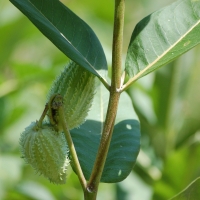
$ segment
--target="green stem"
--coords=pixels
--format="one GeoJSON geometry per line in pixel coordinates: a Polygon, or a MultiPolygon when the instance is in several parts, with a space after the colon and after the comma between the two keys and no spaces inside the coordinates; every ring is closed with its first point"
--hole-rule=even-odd
{"type": "Polygon", "coordinates": [[[113,41],[112,60],[112,78],[111,89],[113,89],[119,91],[121,86],[121,72],[122,58],[123,40],[123,36],[124,20],[125,4],[125,0],[115,0],[115,13],[114,22],[113,41]]]}
{"type": "Polygon", "coordinates": [[[99,77],[99,79],[107,89],[109,92],[110,90],[110,86],[106,81],[106,80],[101,77],[99,77]]]}
{"type": "Polygon", "coordinates": [[[115,7],[114,28],[113,35],[112,68],[112,78],[110,92],[110,96],[108,108],[104,126],[102,135],[98,152],[89,181],[87,186],[87,190],[85,193],[85,199],[90,200],[95,200],[96,198],[98,188],[107,156],[110,143],[114,126],[114,124],[117,112],[118,104],[120,96],[121,78],[121,69],[122,57],[123,35],[124,16],[125,4],[125,0],[115,0],[115,7]]]}
{"type": "Polygon", "coordinates": [[[70,152],[72,156],[72,161],[74,165],[75,169],[76,172],[82,187],[82,188],[85,193],[87,183],[82,171],[75,148],[69,131],[67,127],[67,125],[64,114],[63,107],[62,105],[58,107],[59,117],[60,121],[62,125],[69,148],[70,152]]]}
{"type": "Polygon", "coordinates": [[[50,105],[46,104],[43,112],[38,122],[38,126],[41,127],[42,127],[42,123],[48,111],[49,107],[49,106],[50,105]]]}
{"type": "Polygon", "coordinates": [[[132,78],[128,80],[128,82],[123,85],[121,89],[121,93],[122,92],[128,89],[132,84],[138,80],[143,72],[141,73],[139,73],[132,78]]]}
{"type": "Polygon", "coordinates": [[[88,183],[87,189],[90,194],[91,192],[90,196],[93,197],[89,199],[93,200],[96,199],[96,195],[97,193],[98,187],[102,174],[106,159],[108,152],[109,147],[112,135],[112,133],[116,116],[120,93],[115,92],[110,94],[110,98],[108,108],[107,114],[103,131],[97,156],[95,162],[90,179],[88,183]]]}

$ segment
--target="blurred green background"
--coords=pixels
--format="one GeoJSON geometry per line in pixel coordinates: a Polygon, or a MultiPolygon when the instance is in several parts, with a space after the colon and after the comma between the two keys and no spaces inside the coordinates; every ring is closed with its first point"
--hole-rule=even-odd
{"type": "MultiPolygon", "coordinates": [[[[138,157],[137,163],[129,177],[125,180],[117,184],[101,184],[97,199],[116,200],[166,200],[185,188],[191,181],[200,176],[200,81],[200,45],[170,64],[141,79],[127,91],[131,98],[135,109],[140,119],[142,136],[140,153],[138,157]]],[[[32,168],[24,163],[20,156],[18,141],[20,133],[33,121],[39,118],[46,101],[46,95],[52,82],[69,60],[32,25],[30,21],[7,0],[0,0],[0,7],[0,199],[5,200],[79,200],[83,199],[82,192],[77,178],[70,168],[68,172],[67,184],[62,186],[50,184],[44,177],[35,174],[32,168]]],[[[103,0],[99,1],[89,0],[62,0],[65,4],[88,23],[94,30],[101,41],[107,57],[109,65],[111,64],[112,30],[114,1],[103,0]]],[[[124,40],[124,59],[132,31],[136,23],[148,14],[169,4],[174,1],[144,0],[138,1],[126,0],[126,6],[124,40]]]]}

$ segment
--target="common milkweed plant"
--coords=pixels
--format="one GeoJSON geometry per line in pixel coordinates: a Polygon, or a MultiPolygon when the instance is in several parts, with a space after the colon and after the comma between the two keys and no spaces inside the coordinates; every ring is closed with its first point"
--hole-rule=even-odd
{"type": "Polygon", "coordinates": [[[107,78],[107,61],[101,44],[92,29],[81,19],[62,3],[58,0],[10,0],[45,36],[71,60],[60,75],[53,83],[44,106],[44,110],[40,118],[29,125],[21,135],[20,140],[20,145],[23,159],[28,163],[38,172],[54,183],[61,184],[66,183],[66,173],[69,163],[78,177],[86,200],[94,200],[97,196],[99,182],[112,183],[120,182],[125,179],[134,167],[140,148],[140,124],[129,97],[124,91],[137,80],[160,67],[165,65],[192,48],[200,42],[200,0],[179,0],[166,7],[151,14],[140,21],[134,28],[130,41],[125,61],[122,65],[123,28],[124,24],[125,0],[115,0],[114,22],[113,35],[111,80],[107,78]]]}

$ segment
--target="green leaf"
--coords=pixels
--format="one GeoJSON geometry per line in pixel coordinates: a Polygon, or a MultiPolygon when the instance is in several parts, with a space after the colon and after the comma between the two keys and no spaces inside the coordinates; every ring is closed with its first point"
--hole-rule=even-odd
{"type": "Polygon", "coordinates": [[[195,46],[200,43],[200,39],[199,35],[200,31],[200,0],[179,0],[174,3],[168,6],[163,9],[157,11],[148,16],[138,23],[133,32],[129,46],[126,61],[126,71],[131,78],[129,81],[129,84],[141,77],[145,75],[170,62],[182,54],[189,50],[195,46]]]}
{"type": "MultiPolygon", "coordinates": [[[[113,135],[110,146],[107,158],[103,172],[101,182],[105,182],[109,183],[118,182],[124,180],[129,174],[132,170],[139,152],[140,146],[140,129],[138,120],[136,115],[133,109],[131,101],[127,94],[123,93],[120,100],[116,123],[114,127],[113,135]]],[[[104,87],[100,86],[96,95],[95,96],[93,105],[85,123],[81,127],[77,129],[73,129],[71,133],[75,146],[82,169],[86,179],[89,179],[93,166],[97,152],[101,136],[104,121],[106,113],[109,96],[109,94],[104,87]]]]}
{"type": "Polygon", "coordinates": [[[92,73],[102,79],[106,77],[107,68],[107,64],[104,52],[100,43],[97,37],[91,28],[81,19],[69,9],[58,0],[10,0],[17,8],[23,12],[38,29],[56,46],[66,55],[72,60],[92,73]]]}
{"type": "Polygon", "coordinates": [[[169,200],[192,200],[199,199],[200,195],[200,189],[199,191],[200,185],[200,178],[197,178],[197,179],[193,181],[190,185],[177,195],[174,197],[169,200]]]}

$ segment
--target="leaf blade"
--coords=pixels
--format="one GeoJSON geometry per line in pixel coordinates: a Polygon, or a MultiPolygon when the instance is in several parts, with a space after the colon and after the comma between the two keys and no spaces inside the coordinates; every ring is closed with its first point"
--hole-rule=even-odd
{"type": "MultiPolygon", "coordinates": [[[[136,115],[133,109],[132,104],[130,99],[126,93],[123,93],[120,99],[118,113],[114,128],[113,135],[110,146],[108,154],[101,179],[101,182],[112,183],[121,181],[127,177],[131,171],[136,161],[137,156],[139,152],[140,146],[140,129],[138,120],[136,115]],[[127,118],[127,113],[129,115],[127,118]]],[[[108,91],[104,87],[100,86],[95,97],[92,109],[88,116],[86,121],[80,128],[71,130],[71,134],[74,142],[78,157],[84,174],[87,180],[89,179],[95,159],[100,141],[103,125],[106,113],[109,96],[108,91]]]]}
{"type": "Polygon", "coordinates": [[[105,79],[107,71],[107,63],[103,49],[97,37],[90,27],[81,19],[63,4],[60,1],[56,0],[10,0],[17,8],[23,12],[36,27],[58,48],[66,55],[72,60],[88,70],[92,73],[100,78],[105,79]]]}
{"type": "Polygon", "coordinates": [[[128,119],[130,120],[125,120],[120,122],[116,124],[114,128],[113,135],[109,149],[108,155],[106,161],[101,180],[102,182],[111,183],[119,182],[125,179],[129,174],[132,170],[135,164],[137,156],[138,156],[140,147],[140,135],[138,131],[139,129],[139,124],[137,120],[132,120],[128,119]]]}
{"type": "Polygon", "coordinates": [[[155,12],[148,16],[138,23],[133,32],[129,46],[126,59],[126,65],[125,69],[131,78],[127,84],[131,84],[132,82],[164,65],[165,65],[195,46],[200,43],[200,40],[197,33],[200,33],[200,2],[191,0],[180,0],[160,10],[155,12]]]}

